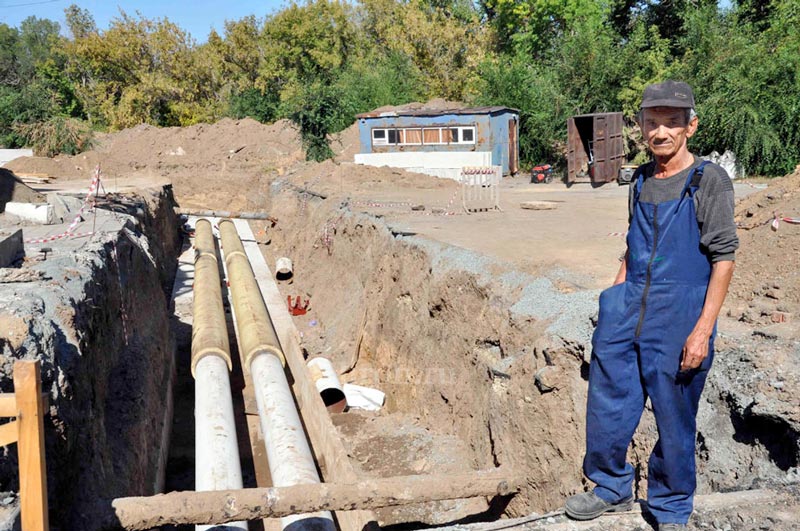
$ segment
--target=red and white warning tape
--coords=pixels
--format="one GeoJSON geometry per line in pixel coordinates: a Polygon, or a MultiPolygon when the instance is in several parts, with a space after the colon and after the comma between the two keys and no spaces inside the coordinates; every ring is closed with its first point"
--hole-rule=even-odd
{"type": "Polygon", "coordinates": [[[800,225],[800,218],[783,217],[778,215],[777,213],[773,213],[773,219],[771,222],[771,227],[773,231],[777,231],[779,228],[780,222],[784,222],[786,223],[800,225]]]}
{"type": "Polygon", "coordinates": [[[497,170],[492,166],[484,166],[480,167],[465,167],[461,170],[462,175],[490,175],[496,173],[497,170]]]}
{"type": "Polygon", "coordinates": [[[393,202],[371,201],[356,201],[352,204],[357,206],[380,207],[390,208],[394,207],[409,207],[413,205],[409,202],[393,202]]]}
{"type": "Polygon", "coordinates": [[[610,232],[606,235],[609,237],[621,237],[623,238],[627,236],[627,232],[610,232]]]}
{"type": "Polygon", "coordinates": [[[42,238],[28,239],[23,242],[30,244],[37,243],[45,243],[65,238],[70,236],[77,237],[90,236],[94,232],[73,234],[78,224],[82,219],[84,211],[91,201],[92,207],[94,204],[94,198],[96,197],[98,188],[100,183],[101,170],[99,164],[95,169],[88,192],[78,212],[73,220],[66,230],[62,233],[42,238]]]}

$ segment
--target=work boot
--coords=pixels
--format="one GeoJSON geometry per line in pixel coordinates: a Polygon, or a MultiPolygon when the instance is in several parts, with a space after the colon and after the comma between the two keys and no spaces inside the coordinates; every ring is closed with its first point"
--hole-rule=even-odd
{"type": "Polygon", "coordinates": [[[668,523],[660,523],[658,527],[658,531],[688,531],[688,524],[668,523]]]}
{"type": "Polygon", "coordinates": [[[593,491],[583,493],[574,495],[568,498],[565,505],[565,511],[568,516],[577,520],[590,520],[598,517],[607,512],[619,512],[630,511],[633,506],[633,495],[617,503],[613,504],[605,501],[596,495],[593,491]]]}

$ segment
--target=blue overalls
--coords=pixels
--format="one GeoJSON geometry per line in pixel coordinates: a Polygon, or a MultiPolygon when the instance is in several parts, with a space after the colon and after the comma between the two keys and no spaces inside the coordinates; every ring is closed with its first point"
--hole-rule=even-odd
{"type": "Polygon", "coordinates": [[[584,473],[597,485],[594,493],[607,502],[616,503],[631,496],[634,468],[626,462],[627,450],[644,408],[646,398],[650,397],[658,428],[659,439],[649,459],[648,506],[659,523],[686,523],[692,512],[695,487],[695,420],[699,400],[712,360],[716,326],[709,342],[709,355],[697,369],[685,372],[679,370],[683,346],[701,314],[711,273],[711,262],[700,248],[700,234],[693,197],[705,162],[689,174],[679,199],[656,204],[638,201],[643,179],[641,173],[635,183],[633,214],[627,240],[628,249],[626,281],[603,291],[600,296],[598,324],[592,339],[593,350],[590,367],[587,413],[587,451],[584,461],[584,473]]]}

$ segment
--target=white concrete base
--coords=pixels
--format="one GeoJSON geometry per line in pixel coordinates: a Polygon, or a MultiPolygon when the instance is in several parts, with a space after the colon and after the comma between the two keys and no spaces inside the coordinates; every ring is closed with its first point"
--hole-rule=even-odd
{"type": "Polygon", "coordinates": [[[41,204],[12,202],[8,202],[5,206],[5,212],[24,220],[46,225],[55,223],[55,215],[53,206],[46,203],[41,204]]]}
{"type": "Polygon", "coordinates": [[[430,152],[406,151],[403,152],[356,154],[354,158],[355,163],[380,167],[385,166],[399,168],[414,172],[421,173],[441,178],[447,178],[460,181],[462,168],[469,166],[492,166],[492,152],[477,151],[449,152],[430,152]]]}

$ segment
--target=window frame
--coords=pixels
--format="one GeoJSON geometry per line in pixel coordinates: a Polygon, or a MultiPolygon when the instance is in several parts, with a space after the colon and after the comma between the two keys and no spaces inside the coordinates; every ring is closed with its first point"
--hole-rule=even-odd
{"type": "Polygon", "coordinates": [[[411,127],[378,127],[371,129],[371,140],[373,146],[412,146],[435,145],[474,145],[477,143],[476,139],[477,129],[476,125],[462,126],[463,125],[445,126],[428,127],[421,126],[411,127]],[[439,130],[439,142],[425,142],[425,131],[439,130]],[[419,131],[420,138],[420,142],[406,142],[406,132],[410,130],[413,131],[419,131]],[[449,130],[456,134],[457,138],[448,142],[442,140],[444,136],[443,131],[449,130]],[[463,139],[465,130],[472,132],[472,140],[467,141],[463,139]],[[378,132],[384,133],[384,138],[375,138],[378,132]],[[392,131],[394,132],[395,142],[391,142],[392,131]]]}

